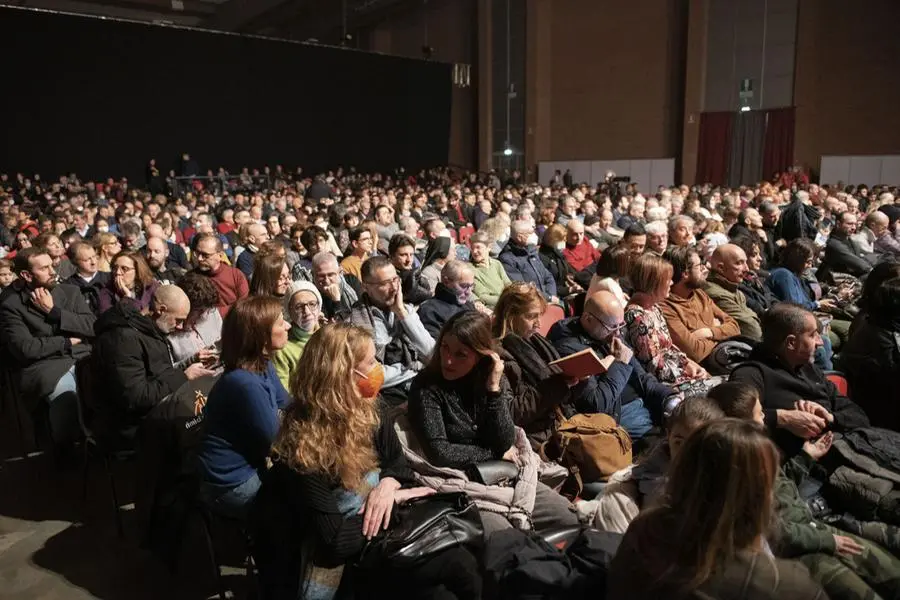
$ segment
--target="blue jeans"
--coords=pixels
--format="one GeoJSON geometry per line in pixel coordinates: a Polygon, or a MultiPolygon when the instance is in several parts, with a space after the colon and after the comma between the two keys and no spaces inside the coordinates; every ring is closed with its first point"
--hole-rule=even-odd
{"type": "Polygon", "coordinates": [[[215,512],[225,517],[243,520],[247,517],[250,506],[261,486],[261,480],[255,472],[250,478],[241,484],[223,493],[221,492],[221,488],[210,485],[205,482],[201,483],[200,494],[202,501],[215,512]]]}
{"type": "Polygon", "coordinates": [[[832,360],[833,352],[831,340],[827,335],[821,335],[822,346],[816,348],[814,356],[814,364],[824,371],[829,371],[833,370],[833,364],[832,360]]]}
{"type": "Polygon", "coordinates": [[[51,439],[56,444],[71,442],[78,439],[80,430],[78,415],[78,399],[74,364],[58,381],[54,389],[46,398],[48,406],[48,416],[51,439]]]}
{"type": "Polygon", "coordinates": [[[651,417],[642,400],[638,398],[622,406],[620,412],[619,425],[626,430],[630,437],[634,440],[640,439],[652,429],[653,425],[651,417]]]}

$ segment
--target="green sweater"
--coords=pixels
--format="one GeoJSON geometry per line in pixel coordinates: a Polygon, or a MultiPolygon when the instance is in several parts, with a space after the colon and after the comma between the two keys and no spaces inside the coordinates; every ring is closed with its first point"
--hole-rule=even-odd
{"type": "Polygon", "coordinates": [[[300,327],[293,325],[289,332],[289,339],[285,347],[277,351],[273,358],[273,363],[278,377],[286,389],[290,392],[290,378],[299,361],[307,342],[312,334],[304,331],[300,327]]]}
{"type": "Polygon", "coordinates": [[[706,293],[721,310],[733,318],[739,324],[741,334],[754,340],[762,340],[762,334],[760,320],[756,313],[748,307],[744,294],[739,290],[737,285],[731,283],[716,273],[710,273],[705,288],[706,293]]]}
{"type": "Polygon", "coordinates": [[[475,270],[475,280],[474,293],[477,299],[481,301],[484,305],[490,308],[494,308],[503,290],[511,281],[501,263],[497,260],[493,258],[488,258],[487,262],[481,265],[473,265],[475,270]]]}

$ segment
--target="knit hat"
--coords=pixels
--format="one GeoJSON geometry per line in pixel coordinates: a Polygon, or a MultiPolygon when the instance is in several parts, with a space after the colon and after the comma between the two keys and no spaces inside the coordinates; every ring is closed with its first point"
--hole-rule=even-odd
{"type": "Polygon", "coordinates": [[[296,293],[303,291],[309,292],[314,295],[321,310],[322,304],[322,298],[320,293],[313,283],[301,280],[292,282],[287,292],[284,297],[284,313],[286,318],[290,321],[290,304],[291,300],[296,293]]]}

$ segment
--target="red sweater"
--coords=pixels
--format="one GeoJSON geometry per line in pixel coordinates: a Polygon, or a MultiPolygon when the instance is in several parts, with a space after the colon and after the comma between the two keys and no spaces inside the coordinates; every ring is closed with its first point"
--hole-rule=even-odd
{"type": "Polygon", "coordinates": [[[245,297],[249,294],[249,286],[246,278],[241,271],[236,268],[222,264],[216,272],[210,276],[210,280],[217,289],[219,300],[218,306],[221,316],[224,317],[228,311],[231,305],[235,303],[238,299],[245,297]]]}
{"type": "Polygon", "coordinates": [[[600,253],[590,243],[585,237],[580,244],[572,248],[568,246],[563,250],[563,255],[566,260],[575,270],[579,272],[584,270],[599,259],[600,253]]]}

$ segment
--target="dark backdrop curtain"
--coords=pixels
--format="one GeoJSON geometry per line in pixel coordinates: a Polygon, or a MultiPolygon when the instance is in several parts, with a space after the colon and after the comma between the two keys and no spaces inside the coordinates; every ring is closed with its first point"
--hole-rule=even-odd
{"type": "Polygon", "coordinates": [[[728,183],[730,187],[737,187],[741,185],[758,183],[762,179],[763,169],[763,148],[766,131],[766,113],[761,111],[736,112],[729,158],[728,177],[728,183]]]}
{"type": "Polygon", "coordinates": [[[725,183],[727,175],[730,150],[732,145],[732,132],[735,113],[731,112],[707,112],[701,114],[697,169],[695,181],[699,184],[708,183],[720,185],[725,183]]]}
{"type": "Polygon", "coordinates": [[[767,120],[762,166],[764,179],[771,180],[776,172],[782,172],[788,167],[793,165],[794,138],[795,126],[795,107],[766,110],[767,120]]]}

